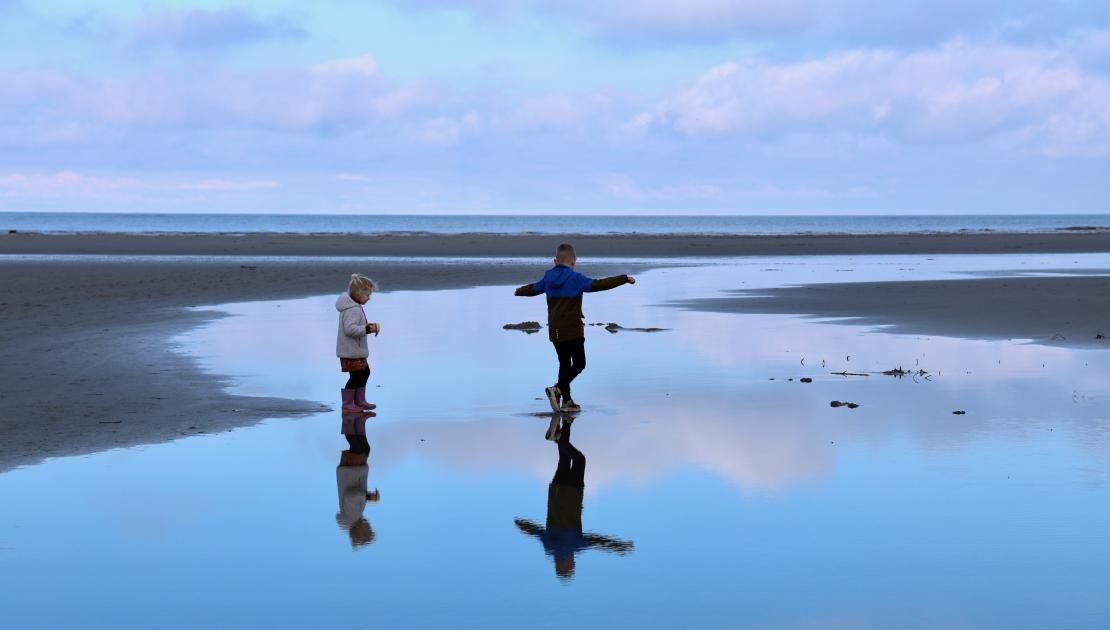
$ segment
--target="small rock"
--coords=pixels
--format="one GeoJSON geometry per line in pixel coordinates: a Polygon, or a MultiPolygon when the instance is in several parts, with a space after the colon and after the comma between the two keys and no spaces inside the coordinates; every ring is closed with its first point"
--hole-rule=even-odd
{"type": "Polygon", "coordinates": [[[843,406],[847,407],[850,409],[856,409],[861,405],[851,402],[834,400],[830,402],[830,407],[837,408],[843,406]]]}
{"type": "Polygon", "coordinates": [[[954,415],[965,415],[966,413],[966,411],[962,410],[956,410],[951,413],[954,415]]]}
{"type": "Polygon", "coordinates": [[[17,231],[13,229],[10,229],[8,232],[9,235],[12,235],[17,234],[17,231]]]}
{"type": "Polygon", "coordinates": [[[799,379],[801,383],[812,383],[813,379],[809,377],[803,377],[799,379]]]}

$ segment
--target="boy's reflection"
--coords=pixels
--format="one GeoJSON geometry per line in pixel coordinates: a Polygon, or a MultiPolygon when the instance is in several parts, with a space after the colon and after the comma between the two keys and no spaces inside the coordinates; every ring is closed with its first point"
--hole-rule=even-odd
{"type": "Polygon", "coordinates": [[[548,505],[546,527],[542,527],[531,521],[519,518],[515,519],[516,526],[523,532],[540,539],[547,554],[553,556],[557,575],[563,579],[572,579],[575,569],[575,553],[593,548],[621,554],[629,553],[635,547],[633,542],[583,531],[582,520],[585,466],[586,460],[583,454],[570,443],[570,437],[572,418],[568,417],[563,420],[562,433],[556,432],[559,457],[556,470],[548,490],[548,505]]]}
{"type": "Polygon", "coordinates": [[[339,503],[339,511],[336,516],[337,524],[348,532],[352,548],[362,547],[373,542],[375,535],[370,523],[363,515],[367,501],[377,502],[380,497],[378,490],[368,491],[368,457],[370,450],[365,431],[366,420],[376,415],[372,413],[351,413],[342,415],[342,431],[349,444],[350,448],[341,452],[339,464],[336,469],[336,479],[339,503]]]}

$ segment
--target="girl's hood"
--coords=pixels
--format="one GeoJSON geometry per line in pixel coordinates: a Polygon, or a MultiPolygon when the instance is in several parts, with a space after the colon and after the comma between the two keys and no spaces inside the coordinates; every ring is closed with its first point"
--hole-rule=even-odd
{"type": "Polygon", "coordinates": [[[348,293],[343,293],[337,298],[335,306],[336,310],[341,312],[351,308],[360,306],[360,304],[353,299],[348,293]]]}

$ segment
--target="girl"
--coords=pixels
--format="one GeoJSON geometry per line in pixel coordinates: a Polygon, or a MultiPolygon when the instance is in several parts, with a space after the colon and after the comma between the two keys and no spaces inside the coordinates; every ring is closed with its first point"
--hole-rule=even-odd
{"type": "Polygon", "coordinates": [[[373,280],[356,273],[351,276],[347,293],[340,295],[336,302],[336,308],[339,313],[336,352],[342,371],[349,373],[349,378],[342,392],[342,412],[357,412],[373,410],[377,406],[365,400],[365,387],[371,372],[367,361],[368,353],[367,336],[371,333],[377,335],[380,331],[380,325],[376,323],[368,323],[362,305],[366,304],[377,285],[373,280]]]}

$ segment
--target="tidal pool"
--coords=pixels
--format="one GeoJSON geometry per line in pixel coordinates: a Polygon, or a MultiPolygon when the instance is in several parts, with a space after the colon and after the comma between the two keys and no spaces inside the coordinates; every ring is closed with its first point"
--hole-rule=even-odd
{"type": "MultiPolygon", "coordinates": [[[[699,627],[1107,627],[1110,621],[1110,352],[887,333],[863,326],[785,316],[701,313],[664,306],[667,301],[712,296],[721,289],[770,287],[817,281],[943,278],[963,274],[1058,273],[1069,268],[1110,269],[1110,256],[1058,256],[838,257],[730,260],[647,272],[637,285],[585,297],[586,322],[667,329],[651,334],[587,327],[588,368],[575,383],[575,397],[584,407],[563,444],[565,469],[552,487],[561,448],[543,437],[551,420],[541,390],[554,380],[555,356],[544,331],[533,335],[501,329],[503,323],[545,319],[543,298],[515,298],[511,286],[376,294],[366,310],[384,331],[371,341],[376,418],[342,418],[338,411],[298,420],[276,419],[232,432],[52,461],[0,475],[1,626],[10,627],[602,626],[699,627]],[[926,373],[901,379],[877,373],[898,366],[926,373]],[[855,401],[859,408],[831,408],[830,400],[855,401]]],[[[334,294],[304,299],[219,306],[229,316],[176,338],[208,370],[233,376],[235,393],[336,401],[343,379],[334,356],[334,294]]]]}

